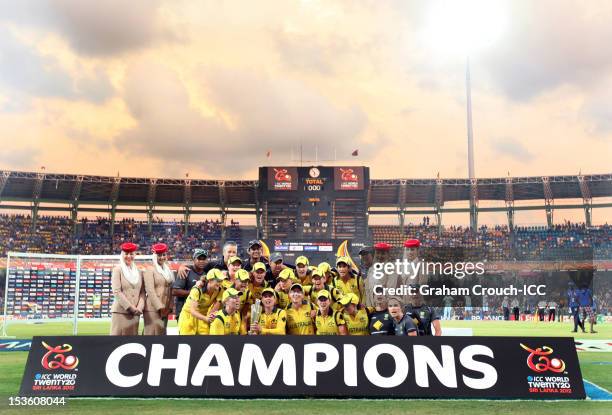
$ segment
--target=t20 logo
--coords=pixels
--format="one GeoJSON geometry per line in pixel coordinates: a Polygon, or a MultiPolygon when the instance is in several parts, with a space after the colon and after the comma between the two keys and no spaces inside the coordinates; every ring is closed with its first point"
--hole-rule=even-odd
{"type": "Polygon", "coordinates": [[[76,356],[65,354],[72,350],[72,346],[68,344],[53,347],[44,342],[42,342],[43,347],[48,350],[43,357],[41,361],[41,365],[48,370],[64,369],[65,370],[73,370],[78,366],[79,360],[76,356]]]}
{"type": "Polygon", "coordinates": [[[551,371],[556,373],[560,373],[564,371],[566,366],[564,361],[558,358],[548,358],[554,351],[550,346],[543,346],[539,348],[532,349],[521,343],[522,348],[530,353],[527,359],[527,364],[529,368],[535,372],[539,373],[547,371],[551,371]]]}

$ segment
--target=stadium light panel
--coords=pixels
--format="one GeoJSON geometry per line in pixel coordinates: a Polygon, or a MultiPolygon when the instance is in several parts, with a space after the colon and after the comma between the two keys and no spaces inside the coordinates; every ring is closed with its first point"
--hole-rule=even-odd
{"type": "Polygon", "coordinates": [[[437,54],[446,56],[455,55],[466,56],[484,48],[495,42],[502,34],[506,26],[508,15],[505,2],[498,0],[439,0],[431,3],[425,28],[425,39],[431,49],[437,54]]]}

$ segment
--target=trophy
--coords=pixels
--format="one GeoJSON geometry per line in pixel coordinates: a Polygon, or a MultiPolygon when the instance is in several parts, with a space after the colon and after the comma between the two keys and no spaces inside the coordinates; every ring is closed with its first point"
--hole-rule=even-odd
{"type": "MultiPolygon", "coordinates": [[[[257,299],[255,303],[251,305],[250,325],[252,327],[254,323],[258,323],[261,314],[262,308],[260,299],[257,299]]],[[[250,329],[248,334],[256,334],[254,333],[253,333],[252,329],[250,329]]]]}

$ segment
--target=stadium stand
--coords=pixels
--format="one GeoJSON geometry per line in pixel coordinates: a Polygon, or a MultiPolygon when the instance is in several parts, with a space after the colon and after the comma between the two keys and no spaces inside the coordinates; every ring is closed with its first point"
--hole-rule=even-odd
{"type": "MultiPolygon", "coordinates": [[[[74,230],[71,220],[67,217],[42,216],[38,218],[35,231],[31,232],[31,217],[19,215],[0,215],[0,255],[4,256],[8,251],[39,252],[58,254],[98,254],[103,255],[116,253],[120,244],[130,239],[144,248],[158,242],[163,242],[169,245],[174,257],[178,259],[189,259],[193,249],[201,247],[208,249],[212,255],[220,255],[221,222],[210,220],[190,223],[189,233],[185,235],[183,222],[154,220],[149,232],[148,222],[126,219],[116,222],[113,236],[111,237],[111,224],[107,218],[81,219],[74,230]]],[[[388,242],[399,248],[405,238],[418,238],[426,248],[463,248],[473,257],[494,261],[521,260],[612,259],[612,225],[587,227],[583,224],[570,224],[566,223],[552,228],[532,226],[528,227],[518,227],[511,233],[506,226],[482,226],[474,233],[467,227],[456,226],[444,227],[439,234],[437,226],[411,225],[405,227],[403,234],[398,226],[370,226],[373,242],[388,242]]],[[[241,255],[245,254],[244,246],[248,240],[256,238],[256,230],[252,227],[245,227],[232,220],[227,227],[226,240],[237,241],[241,255]]]]}
{"type": "Polygon", "coordinates": [[[397,247],[407,238],[418,238],[426,248],[463,248],[470,252],[470,256],[491,261],[519,260],[608,259],[612,258],[612,227],[608,224],[596,227],[587,227],[583,224],[567,224],[557,225],[551,228],[535,226],[515,228],[514,232],[509,232],[508,226],[481,226],[476,233],[466,227],[456,226],[445,227],[440,234],[436,226],[405,226],[403,234],[398,226],[372,226],[371,229],[374,242],[388,242],[397,247]]]}

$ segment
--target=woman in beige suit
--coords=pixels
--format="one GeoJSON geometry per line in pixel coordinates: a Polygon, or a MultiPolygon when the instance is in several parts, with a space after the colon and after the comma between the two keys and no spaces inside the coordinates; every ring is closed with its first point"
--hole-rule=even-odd
{"type": "Polygon", "coordinates": [[[130,242],[121,245],[121,253],[120,264],[113,269],[111,285],[114,297],[114,301],[111,310],[112,314],[111,327],[111,335],[137,335],[138,331],[140,316],[143,311],[145,303],[145,293],[142,275],[134,263],[135,252],[139,246],[130,242]]]}
{"type": "Polygon", "coordinates": [[[144,283],[147,296],[143,315],[145,324],[144,335],[166,335],[167,319],[172,309],[172,296],[171,292],[174,279],[174,275],[167,263],[167,245],[162,243],[152,245],[153,255],[153,268],[149,269],[144,272],[144,283]]]}

